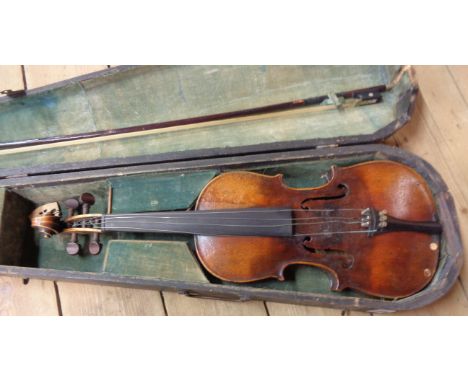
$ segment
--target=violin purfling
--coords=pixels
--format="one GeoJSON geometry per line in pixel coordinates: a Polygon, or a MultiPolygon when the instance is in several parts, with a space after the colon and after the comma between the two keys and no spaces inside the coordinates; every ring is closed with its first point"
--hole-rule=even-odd
{"type": "Polygon", "coordinates": [[[312,188],[291,188],[284,184],[282,175],[268,176],[246,171],[236,171],[223,173],[211,180],[201,192],[193,210],[123,214],[71,214],[63,221],[58,202],[37,207],[30,216],[32,225],[46,237],[61,233],[90,234],[95,254],[101,248],[96,245],[98,235],[107,232],[160,232],[193,234],[197,256],[204,268],[218,279],[241,283],[273,278],[284,280],[284,269],[294,263],[318,267],[326,271],[330,277],[332,290],[341,291],[348,288],[378,297],[401,298],[417,293],[431,281],[438,265],[441,225],[437,220],[436,209],[431,190],[421,175],[409,167],[393,161],[372,161],[346,167],[331,167],[326,184],[312,188]]]}

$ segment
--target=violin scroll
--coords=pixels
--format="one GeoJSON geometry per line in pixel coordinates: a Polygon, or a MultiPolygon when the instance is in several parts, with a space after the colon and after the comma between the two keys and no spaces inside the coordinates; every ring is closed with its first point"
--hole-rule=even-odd
{"type": "Polygon", "coordinates": [[[81,247],[78,241],[78,235],[83,234],[90,235],[90,239],[88,244],[89,253],[93,255],[99,254],[102,246],[99,241],[99,235],[102,231],[99,226],[102,214],[89,214],[90,206],[94,204],[94,195],[87,193],[83,193],[80,197],[68,199],[64,202],[68,212],[68,216],[64,220],[59,203],[55,202],[46,204],[38,207],[30,214],[31,227],[37,230],[45,238],[49,238],[53,235],[63,233],[70,234],[70,239],[66,246],[66,250],[69,255],[78,255],[81,251],[81,247]]]}
{"type": "Polygon", "coordinates": [[[31,226],[36,229],[41,233],[44,238],[50,238],[52,235],[61,233],[65,227],[61,219],[62,215],[60,207],[57,202],[53,202],[38,207],[30,214],[31,226]]]}

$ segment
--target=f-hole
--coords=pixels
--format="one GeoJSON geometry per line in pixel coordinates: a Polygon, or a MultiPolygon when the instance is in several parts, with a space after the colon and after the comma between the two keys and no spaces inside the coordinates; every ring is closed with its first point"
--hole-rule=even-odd
{"type": "Polygon", "coordinates": [[[333,200],[340,199],[346,197],[349,191],[348,186],[345,184],[342,183],[338,184],[334,193],[312,197],[306,199],[302,201],[301,206],[301,208],[308,210],[310,207],[306,205],[309,202],[317,201],[322,200],[333,200]]]}

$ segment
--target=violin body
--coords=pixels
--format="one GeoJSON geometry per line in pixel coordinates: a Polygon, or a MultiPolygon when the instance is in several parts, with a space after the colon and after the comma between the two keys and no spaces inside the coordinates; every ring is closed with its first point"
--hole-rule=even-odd
{"type": "Polygon", "coordinates": [[[223,236],[195,236],[196,250],[199,260],[210,273],[223,280],[242,283],[271,278],[284,279],[283,273],[286,267],[292,264],[303,264],[318,267],[326,271],[330,277],[332,290],[339,291],[349,288],[379,297],[398,298],[408,296],[419,291],[427,285],[434,275],[438,261],[439,238],[434,233],[400,230],[377,234],[363,232],[361,228],[343,228],[343,214],[336,222],[331,215],[327,219],[319,218],[330,211],[349,211],[347,219],[355,219],[361,210],[369,207],[378,211],[385,210],[393,217],[407,221],[435,222],[436,212],[431,191],[422,177],[409,167],[391,161],[374,161],[341,168],[333,167],[327,184],[314,188],[289,188],[283,182],[282,175],[267,176],[249,172],[234,172],[222,174],[208,183],[199,196],[195,210],[224,210],[229,209],[274,207],[291,209],[295,223],[293,234],[289,237],[223,236]]]}
{"type": "Polygon", "coordinates": [[[433,277],[438,263],[441,226],[436,220],[436,210],[431,191],[422,177],[411,168],[392,161],[371,161],[347,167],[332,167],[325,185],[313,188],[290,188],[284,184],[282,175],[268,176],[250,172],[230,172],[219,175],[207,184],[198,197],[195,209],[191,211],[165,211],[123,214],[89,214],[89,206],[94,203],[94,196],[85,192],[80,198],[67,200],[68,217],[62,222],[60,207],[57,201],[38,207],[31,213],[31,223],[45,238],[62,232],[72,235],[66,251],[75,256],[81,250],[75,238],[77,234],[89,234],[88,253],[96,256],[100,251],[99,235],[108,232],[152,232],[194,234],[197,257],[207,271],[220,279],[232,282],[244,283],[271,278],[284,280],[284,269],[293,264],[302,264],[322,268],[330,277],[332,290],[339,291],[349,288],[379,297],[398,298],[409,296],[423,289],[433,277]],[[81,204],[81,214],[75,215],[76,208],[81,204]]]}

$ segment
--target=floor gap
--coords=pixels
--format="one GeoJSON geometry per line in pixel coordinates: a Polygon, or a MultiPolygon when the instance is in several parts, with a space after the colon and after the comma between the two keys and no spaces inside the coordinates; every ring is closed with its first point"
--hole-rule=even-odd
{"type": "Polygon", "coordinates": [[[28,89],[26,77],[25,66],[23,65],[21,65],[22,80],[25,91],[26,90],[28,89]]]}
{"type": "Polygon", "coordinates": [[[448,67],[446,67],[447,70],[449,74],[452,79],[455,86],[457,90],[460,95],[461,99],[462,99],[464,104],[467,106],[468,106],[468,103],[462,91],[459,86],[458,82],[454,76],[450,68],[448,67]]]}
{"type": "Polygon", "coordinates": [[[165,301],[164,295],[162,291],[159,291],[162,302],[163,307],[165,315],[166,316],[168,316],[168,313],[165,301]]]}
{"type": "Polygon", "coordinates": [[[56,281],[53,282],[54,286],[54,289],[57,303],[58,313],[59,316],[63,316],[62,306],[61,303],[59,291],[58,285],[56,281]]]}

